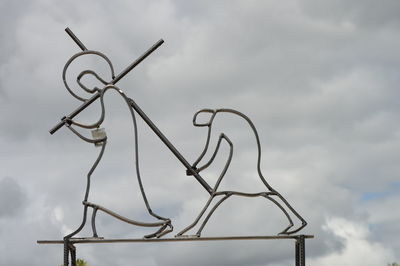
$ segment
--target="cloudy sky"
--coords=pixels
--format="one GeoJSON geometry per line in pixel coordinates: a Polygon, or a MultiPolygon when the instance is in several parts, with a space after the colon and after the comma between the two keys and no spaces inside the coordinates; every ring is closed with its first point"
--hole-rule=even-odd
{"type": "MultiPolygon", "coordinates": [[[[81,104],[67,92],[61,79],[62,70],[67,60],[80,49],[63,30],[69,26],[89,49],[101,51],[109,57],[117,74],[160,38],[166,40],[163,45],[117,85],[133,98],[191,164],[198,158],[205,142],[206,130],[192,126],[193,113],[202,108],[233,108],[251,117],[259,132],[262,148],[262,171],[269,184],[281,193],[309,224],[301,233],[315,235],[315,239],[307,241],[307,265],[381,265],[400,260],[399,221],[400,163],[399,89],[400,52],[400,4],[399,0],[363,1],[326,0],[206,1],[161,0],[155,1],[54,1],[46,0],[24,1],[0,0],[0,265],[60,265],[62,261],[62,246],[36,245],[37,239],[60,239],[79,226],[82,216],[82,204],[86,176],[100,149],[83,142],[64,127],[52,136],[47,131],[63,117],[81,104]]],[[[293,265],[293,245],[292,241],[260,242],[78,245],[78,257],[87,260],[90,265],[219,265],[280,266],[293,265]]],[[[109,92],[105,97],[107,114],[104,123],[109,139],[105,155],[92,178],[91,201],[101,204],[133,219],[151,222],[156,221],[146,211],[134,173],[132,127],[128,110],[116,93],[109,92]]],[[[140,169],[149,201],[155,213],[172,219],[176,233],[192,222],[208,198],[208,194],[193,177],[186,176],[184,168],[138,117],[140,148],[140,169]]],[[[264,199],[235,197],[222,204],[203,232],[204,236],[227,235],[275,235],[287,226],[287,220],[277,207],[264,199]]],[[[227,118],[214,133],[225,132],[234,144],[234,160],[222,184],[243,191],[258,182],[254,160],[257,150],[249,128],[242,120],[227,118]]],[[[124,224],[99,212],[97,223],[99,235],[112,238],[139,237],[154,231],[124,224]]],[[[105,79],[110,80],[110,74],[101,59],[89,58],[75,64],[68,77],[73,85],[77,73],[85,69],[97,69],[105,79]]],[[[213,186],[226,159],[228,147],[224,142],[216,161],[203,177],[213,186]]],[[[77,121],[94,122],[100,115],[99,104],[95,104],[77,117],[77,121]]],[[[87,226],[79,236],[91,236],[87,226]]],[[[255,189],[259,192],[267,189],[261,185],[255,189]]]]}

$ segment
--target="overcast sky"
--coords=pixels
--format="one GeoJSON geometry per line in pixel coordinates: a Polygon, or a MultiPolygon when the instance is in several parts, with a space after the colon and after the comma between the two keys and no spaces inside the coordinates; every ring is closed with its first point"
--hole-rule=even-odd
{"type": "MultiPolygon", "coordinates": [[[[266,1],[144,1],[54,1],[46,0],[24,1],[0,0],[0,265],[62,265],[62,246],[36,245],[37,239],[60,239],[79,226],[82,216],[82,203],[87,173],[100,150],[93,145],[83,142],[64,127],[52,136],[47,132],[64,116],[81,104],[67,92],[62,81],[62,69],[69,58],[80,50],[63,30],[69,26],[88,48],[102,52],[109,57],[118,73],[162,37],[166,42],[117,85],[140,106],[191,164],[201,153],[206,137],[206,129],[192,127],[192,115],[201,108],[233,108],[249,116],[258,129],[262,148],[261,169],[269,184],[281,193],[309,223],[302,233],[315,235],[315,239],[307,241],[307,264],[313,266],[330,265],[381,265],[400,260],[400,214],[398,206],[400,198],[400,104],[400,4],[399,0],[363,1],[326,0],[266,1]]],[[[280,266],[293,265],[293,243],[289,241],[244,242],[78,245],[78,258],[84,258],[91,265],[213,265],[280,266]]],[[[116,210],[132,219],[151,222],[156,221],[146,211],[134,173],[133,160],[132,125],[127,108],[114,92],[106,95],[106,119],[104,124],[110,140],[105,155],[94,175],[90,200],[116,210]]],[[[191,223],[208,198],[208,194],[194,178],[185,175],[185,169],[138,117],[140,147],[140,169],[149,201],[155,212],[172,219],[175,229],[171,237],[191,223]]],[[[203,232],[204,236],[227,235],[275,235],[287,227],[287,220],[275,205],[259,198],[231,198],[221,205],[203,232]]],[[[240,191],[256,181],[256,146],[249,127],[239,119],[222,124],[220,130],[233,139],[234,161],[223,182],[240,191]]],[[[110,238],[139,237],[155,231],[124,224],[99,212],[97,223],[99,235],[110,238]]],[[[75,64],[77,73],[85,69],[98,69],[104,78],[111,80],[103,61],[91,58],[75,64]]],[[[227,145],[223,145],[219,158],[204,177],[213,186],[227,156],[227,145]]],[[[94,122],[101,113],[97,103],[76,118],[80,121],[94,122]]],[[[76,77],[71,71],[68,77],[73,85],[76,77]]],[[[81,236],[91,236],[87,225],[81,236]]],[[[261,185],[258,192],[267,190],[261,185]]]]}

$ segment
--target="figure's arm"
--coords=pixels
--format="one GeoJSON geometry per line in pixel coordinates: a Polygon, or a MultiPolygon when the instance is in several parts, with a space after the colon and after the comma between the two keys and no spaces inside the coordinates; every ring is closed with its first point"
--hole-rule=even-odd
{"type": "Polygon", "coordinates": [[[103,123],[105,115],[104,96],[104,94],[107,90],[108,87],[115,87],[113,86],[106,86],[105,88],[99,91],[100,98],[101,112],[100,118],[94,123],[90,124],[85,124],[77,122],[72,119],[72,117],[67,117],[63,119],[63,121],[65,124],[70,126],[73,125],[77,126],[81,128],[88,129],[92,129],[99,128],[102,123],[103,123]]]}
{"type": "Polygon", "coordinates": [[[70,122],[70,119],[68,119],[65,123],[65,124],[69,130],[70,130],[81,139],[89,143],[98,144],[107,140],[107,137],[104,133],[104,136],[100,138],[93,138],[93,139],[86,137],[80,133],[74,128],[72,126],[73,123],[70,122]]]}
{"type": "Polygon", "coordinates": [[[70,118],[64,118],[64,122],[67,127],[76,135],[83,140],[89,143],[94,143],[96,146],[101,143],[106,141],[107,137],[104,131],[100,131],[96,134],[97,133],[93,133],[94,130],[99,130],[99,128],[104,121],[105,114],[104,97],[105,92],[109,89],[114,88],[116,89],[116,87],[112,85],[109,85],[99,92],[100,94],[101,114],[99,120],[92,124],[83,124],[75,121],[70,118]],[[92,130],[93,139],[86,137],[80,133],[74,128],[73,129],[72,125],[82,128],[87,129],[92,129],[92,130]]]}

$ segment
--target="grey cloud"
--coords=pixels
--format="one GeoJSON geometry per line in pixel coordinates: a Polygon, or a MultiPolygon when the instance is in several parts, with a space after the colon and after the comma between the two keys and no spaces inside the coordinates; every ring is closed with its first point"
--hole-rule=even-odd
{"type": "Polygon", "coordinates": [[[304,0],[302,6],[307,12],[323,20],[328,18],[340,23],[341,22],[346,22],[355,23],[361,27],[376,27],[392,26],[397,27],[400,21],[397,14],[400,10],[399,2],[394,0],[388,0],[376,2],[377,1],[364,1],[361,3],[356,1],[352,2],[342,1],[325,1],[324,3],[312,0],[304,0]]]}
{"type": "Polygon", "coordinates": [[[14,178],[7,177],[0,179],[0,218],[5,218],[14,216],[22,213],[26,204],[26,196],[24,191],[19,183],[14,178]]]}
{"type": "Polygon", "coordinates": [[[371,237],[374,241],[378,241],[385,244],[389,248],[394,248],[396,251],[399,247],[399,245],[395,238],[399,229],[399,225],[395,222],[399,220],[399,216],[398,212],[394,211],[388,211],[395,207],[399,200],[398,193],[399,187],[393,184],[386,192],[380,193],[379,197],[368,199],[362,202],[362,207],[364,211],[368,211],[369,215],[368,220],[371,224],[371,231],[375,233],[371,237]]]}
{"type": "Polygon", "coordinates": [[[1,61],[0,70],[0,102],[6,94],[6,87],[5,82],[8,77],[6,72],[3,67],[9,63],[10,59],[17,49],[17,43],[15,40],[15,36],[19,21],[29,10],[30,2],[28,1],[22,1],[18,3],[14,1],[2,1],[0,4],[0,8],[3,10],[7,10],[7,12],[2,12],[2,21],[5,22],[0,25],[0,38],[8,41],[2,41],[0,45],[1,52],[0,55],[0,63],[1,61]]]}

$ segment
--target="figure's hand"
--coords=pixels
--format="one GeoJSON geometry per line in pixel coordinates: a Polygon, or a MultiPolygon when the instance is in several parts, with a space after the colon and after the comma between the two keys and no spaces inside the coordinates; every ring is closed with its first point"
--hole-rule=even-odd
{"type": "Polygon", "coordinates": [[[71,118],[67,117],[63,117],[65,118],[62,118],[62,120],[65,124],[67,126],[71,126],[72,122],[73,123],[71,118]]]}
{"type": "MultiPolygon", "coordinates": [[[[191,170],[187,169],[186,172],[187,177],[188,176],[192,176],[193,174],[193,172],[191,170]]],[[[198,173],[200,171],[195,167],[197,166],[192,166],[192,168],[191,168],[194,172],[198,173]]]]}

